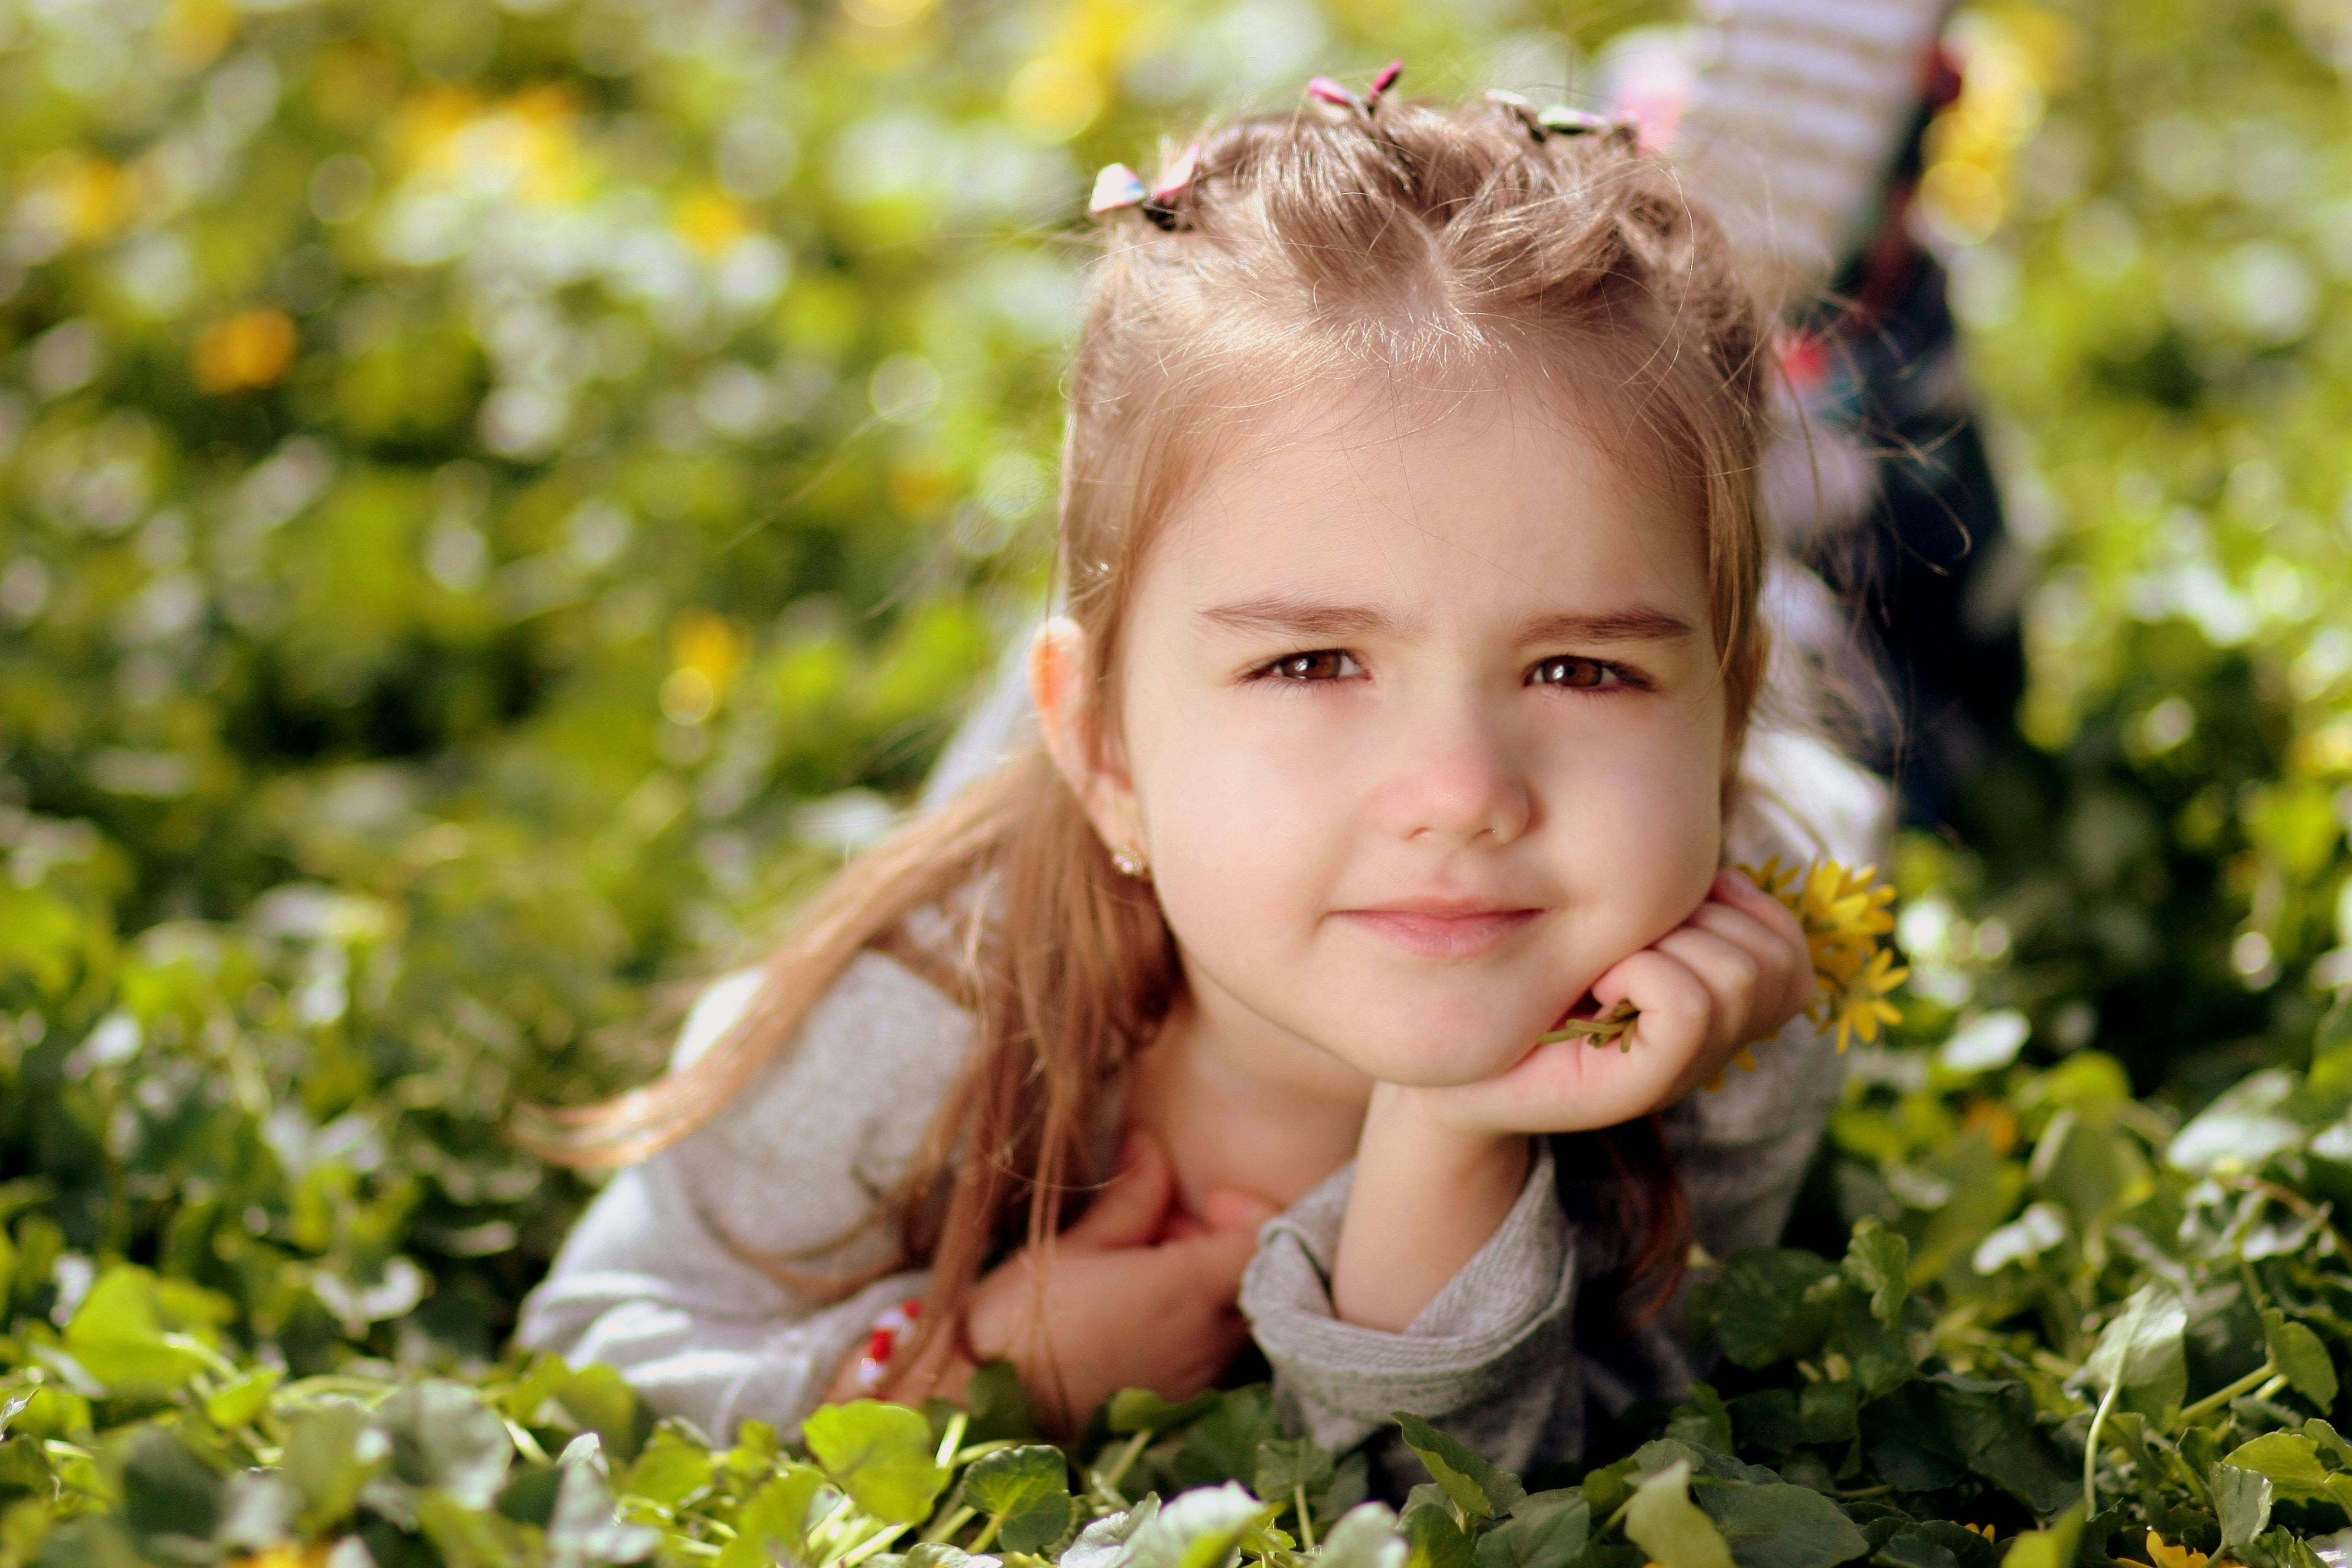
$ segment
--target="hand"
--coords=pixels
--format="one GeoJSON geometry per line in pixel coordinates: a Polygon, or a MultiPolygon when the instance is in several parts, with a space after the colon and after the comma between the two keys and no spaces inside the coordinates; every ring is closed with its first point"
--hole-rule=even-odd
{"type": "Polygon", "coordinates": [[[1241,1277],[1256,1248],[1256,1229],[1279,1208],[1261,1195],[1234,1187],[1212,1188],[1198,1217],[1182,1211],[1172,1164],[1157,1137],[1139,1131],[1129,1133],[1112,1180],[1080,1218],[1055,1237],[1049,1256],[1025,1247],[978,1281],[966,1312],[970,1342],[983,1357],[1011,1359],[1053,1430],[1073,1436],[1103,1400],[1125,1386],[1147,1387],[1176,1402],[1211,1387],[1249,1335],[1236,1304],[1241,1277]]]}
{"type": "Polygon", "coordinates": [[[1631,1031],[1618,1041],[1597,1045],[1579,1037],[1540,1045],[1501,1075],[1465,1086],[1411,1089],[1431,1115],[1465,1131],[1567,1132],[1615,1125],[1662,1110],[1723,1069],[1743,1047],[1776,1033],[1813,1001],[1816,986],[1810,951],[1796,916],[1738,870],[1719,872],[1706,898],[1680,927],[1603,972],[1591,990],[1602,1011],[1629,1000],[1640,1014],[1631,1031]]]}

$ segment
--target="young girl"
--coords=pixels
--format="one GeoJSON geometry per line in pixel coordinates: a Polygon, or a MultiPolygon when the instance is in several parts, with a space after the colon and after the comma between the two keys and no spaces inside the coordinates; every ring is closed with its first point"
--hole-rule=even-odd
{"type": "Polygon", "coordinates": [[[1253,1339],[1291,1426],[1339,1449],[1370,1439],[1377,1484],[1393,1493],[1419,1477],[1389,1418],[1413,1410],[1514,1469],[1580,1454],[1588,1405],[1682,1392],[1689,1367],[1658,1315],[1696,1238],[1713,1255],[1774,1239],[1839,1085],[1834,1055],[1799,1016],[1813,984],[1795,920],[1727,864],[1864,848],[1774,801],[1852,808],[1855,776],[1818,743],[1750,724],[1766,676],[1762,544],[1748,484],[1765,387],[1763,327],[1713,227],[1626,125],[1495,100],[1447,110],[1364,96],[1318,79],[1303,111],[1224,123],[1148,187],[1114,164],[1097,189],[1106,237],[1072,375],[1057,558],[1066,602],[1027,650],[1039,738],[845,869],[763,970],[724,980],[694,1009],[667,1078],[547,1133],[560,1158],[620,1166],[525,1308],[521,1342],[619,1366],[655,1405],[723,1436],[746,1416],[790,1429],[824,1400],[958,1394],[978,1361],[1006,1356],[1062,1433],[1125,1385],[1181,1398],[1220,1381],[1253,1339]],[[1624,1049],[1537,1037],[1623,1001],[1640,1009],[1624,1049]],[[1752,1042],[1758,1069],[1695,1093],[1752,1042]]]}

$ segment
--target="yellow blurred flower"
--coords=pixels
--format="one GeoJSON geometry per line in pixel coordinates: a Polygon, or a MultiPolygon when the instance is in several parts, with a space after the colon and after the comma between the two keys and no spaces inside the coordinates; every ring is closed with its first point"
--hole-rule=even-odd
{"type": "Polygon", "coordinates": [[[670,643],[674,668],[662,685],[659,700],[664,715],[682,724],[700,724],[714,712],[744,662],[749,648],[742,634],[728,617],[699,609],[682,616],[673,628],[670,643]]]}
{"type": "Polygon", "coordinates": [[[43,159],[29,174],[26,199],[28,217],[61,234],[70,246],[88,246],[109,238],[130,216],[132,184],[121,165],[106,158],[66,151],[43,159]]]}
{"type": "Polygon", "coordinates": [[[269,386],[280,380],[292,363],[299,343],[294,322],[281,310],[265,308],[239,312],[209,325],[195,341],[192,362],[193,376],[201,391],[216,395],[269,386]]]}
{"type": "Polygon", "coordinates": [[[751,222],[741,205],[719,191],[709,190],[692,194],[677,202],[672,220],[677,230],[706,256],[716,257],[722,255],[738,240],[751,231],[751,222]]]}
{"type": "Polygon", "coordinates": [[[2166,1542],[2157,1531],[2152,1529],[2147,1531],[2146,1546],[2155,1568],[2207,1568],[2208,1554],[2187,1547],[2166,1542]]]}
{"type": "Polygon", "coordinates": [[[395,166],[407,176],[442,184],[500,187],[535,203],[556,203],[576,195],[588,182],[577,130],[580,107],[577,92],[566,84],[541,84],[489,103],[460,86],[434,86],[410,95],[400,106],[392,132],[395,166]]]}
{"type": "Polygon", "coordinates": [[[229,1559],[228,1568],[321,1568],[331,1550],[330,1542],[305,1548],[299,1542],[289,1540],[274,1544],[259,1551],[229,1559]]]}
{"type": "Polygon", "coordinates": [[[216,58],[235,36],[237,23],[236,9],[226,0],[172,0],[161,17],[156,33],[156,43],[164,58],[183,70],[194,69],[216,58]]]}
{"type": "Polygon", "coordinates": [[[1006,114],[1017,127],[1039,141],[1066,142],[1093,122],[1105,107],[1107,95],[1100,75],[1086,62],[1065,54],[1047,54],[1032,60],[1013,76],[1006,92],[1006,114]]]}

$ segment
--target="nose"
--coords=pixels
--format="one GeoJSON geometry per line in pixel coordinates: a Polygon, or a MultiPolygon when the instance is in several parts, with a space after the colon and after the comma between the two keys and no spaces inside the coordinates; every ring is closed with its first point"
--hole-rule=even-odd
{"type": "Polygon", "coordinates": [[[1465,696],[1434,700],[1397,726],[1387,775],[1379,794],[1378,810],[1384,827],[1401,838],[1465,846],[1486,834],[1497,844],[1508,844],[1526,833],[1534,809],[1533,790],[1523,759],[1502,721],[1465,696]]]}

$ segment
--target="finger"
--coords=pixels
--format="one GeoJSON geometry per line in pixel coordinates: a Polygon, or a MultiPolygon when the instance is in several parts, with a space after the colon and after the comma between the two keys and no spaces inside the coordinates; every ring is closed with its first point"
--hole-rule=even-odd
{"type": "Polygon", "coordinates": [[[1216,1229],[1181,1241],[1163,1244],[1156,1250],[1189,1285],[1228,1301],[1237,1298],[1241,1278],[1257,1250],[1257,1237],[1254,1228],[1216,1229]]]}
{"type": "Polygon", "coordinates": [[[1159,1138],[1139,1128],[1130,1132],[1121,1147],[1120,1162],[1109,1182],[1076,1222],[1063,1232],[1062,1242],[1079,1250],[1104,1250],[1145,1245],[1159,1236],[1176,1192],[1172,1165],[1159,1138]]]}
{"type": "Polygon", "coordinates": [[[1697,976],[1709,994],[1708,1047],[1727,1050],[1745,1041],[1768,977],[1777,994],[1780,975],[1767,975],[1764,965],[1748,949],[1712,931],[1687,924],[1658,941],[1657,950],[1675,958],[1697,976]]]}
{"type": "Polygon", "coordinates": [[[1794,910],[1773,896],[1763,891],[1744,873],[1733,868],[1719,872],[1711,890],[1711,899],[1749,915],[1795,946],[1804,945],[1803,927],[1794,910]]]}
{"type": "Polygon", "coordinates": [[[1770,1033],[1811,1003],[1816,988],[1811,954],[1792,920],[1788,932],[1778,930],[1755,915],[1724,903],[1710,900],[1695,912],[1687,923],[1737,944],[1757,960],[1760,974],[1756,997],[1760,1033],[1770,1033]]]}
{"type": "Polygon", "coordinates": [[[1202,1201],[1202,1216],[1209,1228],[1255,1230],[1281,1211],[1281,1206],[1264,1195],[1245,1188],[1225,1184],[1212,1187],[1202,1201]]]}
{"type": "Polygon", "coordinates": [[[1634,952],[1610,968],[1591,985],[1592,994],[1604,1014],[1621,1001],[1631,1002],[1642,1016],[1634,1028],[1643,1040],[1661,1043],[1688,1032],[1693,1048],[1703,1037],[1712,1003],[1705,985],[1692,971],[1678,960],[1654,946],[1634,952]]]}

